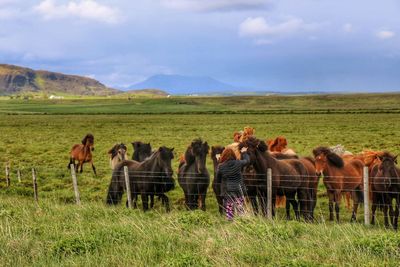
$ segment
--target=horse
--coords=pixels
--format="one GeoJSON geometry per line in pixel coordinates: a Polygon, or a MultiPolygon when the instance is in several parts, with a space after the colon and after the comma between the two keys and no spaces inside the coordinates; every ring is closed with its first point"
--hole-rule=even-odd
{"type": "Polygon", "coordinates": [[[398,223],[400,199],[400,169],[395,166],[396,162],[397,156],[394,156],[388,152],[385,152],[379,156],[380,163],[375,164],[372,168],[371,173],[372,209],[372,217],[371,224],[375,224],[375,213],[378,206],[383,210],[385,227],[389,227],[388,211],[389,209],[390,222],[396,231],[398,227],[398,223]],[[395,201],[395,207],[393,211],[393,198],[395,201]]]}
{"type": "Polygon", "coordinates": [[[326,188],[329,200],[329,213],[330,215],[329,220],[334,221],[333,212],[333,204],[335,204],[336,221],[339,222],[339,213],[341,196],[343,192],[351,192],[354,200],[351,221],[355,221],[358,207],[358,203],[363,201],[363,169],[364,165],[361,160],[355,159],[344,162],[341,157],[326,147],[317,147],[313,152],[315,159],[316,175],[319,177],[323,175],[323,181],[326,188]]]}
{"type": "Polygon", "coordinates": [[[294,150],[287,147],[288,143],[286,138],[283,136],[278,136],[277,138],[273,139],[266,140],[266,142],[268,146],[269,151],[272,153],[280,153],[292,156],[296,156],[296,152],[294,150]]]}
{"type": "Polygon", "coordinates": [[[206,167],[206,158],[209,151],[209,147],[207,143],[208,142],[204,142],[200,139],[195,139],[187,149],[185,153],[185,161],[180,164],[178,174],[178,181],[185,194],[185,204],[188,210],[192,210],[197,209],[199,205],[200,200],[201,208],[204,212],[206,209],[205,199],[206,197],[207,191],[210,181],[210,176],[206,167]]]}
{"type": "Polygon", "coordinates": [[[152,149],[150,143],[144,143],[140,141],[136,141],[131,143],[133,147],[134,151],[133,155],[132,156],[132,160],[134,160],[140,162],[144,161],[145,159],[151,155],[152,151],[152,149]]]}
{"type": "MultiPolygon", "coordinates": [[[[132,156],[132,160],[134,160],[138,162],[142,162],[151,155],[152,152],[152,148],[150,143],[144,143],[140,141],[135,141],[131,143],[133,147],[134,151],[134,152],[132,156]]],[[[154,208],[154,195],[149,195],[150,199],[150,208],[154,208]]],[[[138,198],[137,194],[134,198],[134,208],[137,208],[137,202],[138,198]]]]}
{"type": "Polygon", "coordinates": [[[82,139],[81,144],[75,144],[72,148],[70,152],[70,160],[69,164],[67,168],[69,169],[72,163],[75,167],[75,170],[77,173],[80,166],[80,173],[84,172],[83,171],[83,164],[86,163],[90,163],[92,167],[94,173],[97,177],[96,169],[93,163],[92,151],[94,151],[94,137],[93,135],[89,133],[82,139]],[[75,161],[79,161],[77,165],[75,165],[75,161]]]}
{"type": "Polygon", "coordinates": [[[114,169],[117,163],[126,159],[127,159],[128,155],[127,154],[127,147],[122,143],[118,144],[115,144],[108,152],[110,159],[110,164],[112,169],[114,169]]]}
{"type": "Polygon", "coordinates": [[[162,146],[157,150],[148,158],[142,162],[139,162],[131,160],[125,160],[117,164],[113,172],[107,195],[106,202],[109,205],[116,205],[120,203],[124,192],[126,190],[126,186],[124,172],[124,167],[128,166],[129,180],[132,198],[139,194],[141,195],[142,199],[143,210],[148,211],[148,196],[152,194],[155,195],[159,195],[163,200],[167,212],[170,212],[169,200],[165,193],[175,188],[175,182],[172,176],[173,172],[171,165],[171,162],[174,157],[173,148],[169,148],[162,146]]]}
{"type": "MultiPolygon", "coordinates": [[[[250,158],[250,164],[254,167],[253,177],[246,177],[244,179],[246,186],[253,181],[245,182],[250,178],[256,183],[249,187],[254,187],[256,195],[259,199],[263,213],[266,214],[266,192],[267,188],[266,183],[266,178],[267,169],[271,168],[273,176],[272,177],[272,215],[275,216],[275,204],[277,194],[284,195],[292,205],[295,211],[297,220],[299,217],[297,206],[296,195],[300,203],[300,212],[304,219],[308,220],[309,216],[308,212],[310,199],[306,183],[307,171],[303,164],[297,159],[292,159],[278,160],[268,151],[268,147],[264,141],[261,141],[254,137],[250,137],[247,141],[241,144],[241,147],[247,147],[250,158]]],[[[249,197],[251,201],[254,210],[258,210],[257,203],[255,195],[249,197]]],[[[290,219],[289,207],[287,204],[286,211],[287,219],[290,219]]]]}
{"type": "Polygon", "coordinates": [[[210,155],[213,162],[214,177],[212,185],[212,187],[216,197],[219,209],[220,214],[222,215],[224,211],[223,201],[223,197],[221,193],[221,181],[217,180],[217,169],[219,161],[218,159],[218,155],[221,155],[225,148],[222,146],[212,146],[211,149],[211,155],[210,155]]]}

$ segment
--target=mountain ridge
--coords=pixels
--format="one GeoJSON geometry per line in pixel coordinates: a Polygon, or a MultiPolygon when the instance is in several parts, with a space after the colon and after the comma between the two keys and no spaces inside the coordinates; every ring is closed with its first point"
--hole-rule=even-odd
{"type": "Polygon", "coordinates": [[[30,68],[7,64],[0,64],[0,95],[10,95],[28,92],[47,93],[57,93],[79,95],[110,95],[118,93],[120,91],[108,87],[94,79],[77,75],[71,75],[44,70],[34,70],[30,68]]]}

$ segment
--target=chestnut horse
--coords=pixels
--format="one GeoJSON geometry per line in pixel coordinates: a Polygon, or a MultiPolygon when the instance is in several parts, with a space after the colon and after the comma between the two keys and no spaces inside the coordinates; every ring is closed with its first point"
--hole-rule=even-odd
{"type": "Polygon", "coordinates": [[[70,152],[70,161],[68,167],[69,170],[71,164],[74,164],[76,172],[78,172],[78,168],[80,167],[80,173],[84,172],[83,171],[83,164],[86,163],[90,163],[92,167],[94,173],[97,177],[96,170],[96,169],[93,163],[92,151],[94,151],[94,136],[91,134],[87,134],[83,139],[81,144],[75,144],[72,148],[70,152]],[[75,165],[75,161],[79,161],[77,165],[75,165]]]}
{"type": "Polygon", "coordinates": [[[336,220],[339,222],[339,209],[342,192],[351,192],[354,200],[351,221],[355,221],[358,207],[358,203],[363,201],[363,169],[364,165],[362,161],[357,159],[350,160],[345,163],[341,157],[326,147],[319,147],[313,150],[315,161],[316,175],[319,177],[323,175],[323,181],[326,188],[329,200],[329,216],[330,221],[334,221],[333,210],[333,204],[335,203],[336,220]]]}
{"type": "Polygon", "coordinates": [[[224,211],[223,202],[223,196],[221,193],[221,183],[222,182],[217,179],[217,169],[219,162],[219,161],[218,157],[221,155],[225,148],[222,146],[212,146],[211,149],[211,155],[210,155],[213,162],[214,177],[212,185],[212,187],[216,197],[219,209],[220,214],[222,215],[224,211]]]}
{"type": "Polygon", "coordinates": [[[371,173],[372,209],[372,218],[371,223],[375,225],[375,213],[378,206],[383,210],[385,227],[389,227],[388,212],[389,209],[390,222],[396,231],[398,227],[398,223],[400,199],[400,169],[395,166],[397,157],[387,152],[385,152],[379,156],[380,163],[375,164],[372,168],[371,173]],[[395,207],[393,210],[393,198],[395,201],[395,207]]]}

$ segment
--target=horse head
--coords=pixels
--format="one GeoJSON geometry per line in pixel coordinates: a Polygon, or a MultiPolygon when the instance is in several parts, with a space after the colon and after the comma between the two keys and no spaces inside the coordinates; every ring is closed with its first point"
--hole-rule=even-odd
{"type": "Polygon", "coordinates": [[[264,153],[268,151],[268,147],[265,142],[260,140],[253,136],[250,136],[248,139],[238,145],[240,150],[244,147],[248,148],[247,149],[247,154],[249,155],[250,161],[250,165],[252,165],[257,172],[265,172],[265,168],[264,168],[262,163],[261,162],[260,154],[264,153]]]}
{"type": "Polygon", "coordinates": [[[338,168],[343,168],[344,166],[344,162],[342,158],[338,155],[330,150],[329,148],[325,147],[319,147],[315,149],[314,148],[313,152],[315,159],[315,164],[316,174],[319,178],[328,168],[330,164],[338,168]]]}
{"type": "Polygon", "coordinates": [[[85,146],[89,147],[91,151],[94,151],[94,136],[90,133],[86,135],[82,140],[82,144],[85,146]]]}
{"type": "Polygon", "coordinates": [[[163,191],[167,192],[173,189],[175,185],[175,182],[173,178],[173,172],[172,168],[171,163],[174,157],[174,153],[173,152],[174,148],[168,148],[164,146],[161,146],[157,151],[157,158],[158,162],[157,163],[162,180],[165,184],[165,187],[163,191]]]}
{"type": "Polygon", "coordinates": [[[207,142],[204,142],[200,139],[196,139],[192,141],[190,148],[191,153],[194,157],[195,161],[195,167],[196,173],[203,173],[203,172],[206,168],[206,158],[208,154],[209,150],[209,146],[207,142]]]}
{"type": "Polygon", "coordinates": [[[144,143],[140,141],[136,141],[131,143],[134,149],[133,160],[140,162],[144,161],[145,159],[151,155],[152,151],[152,149],[150,143],[144,143]]]}
{"type": "Polygon", "coordinates": [[[388,152],[384,152],[383,154],[379,155],[379,159],[380,161],[379,166],[378,168],[381,173],[381,177],[383,178],[383,184],[386,186],[384,187],[388,189],[393,185],[391,184],[396,184],[398,183],[399,175],[397,172],[396,167],[397,155],[395,156],[391,154],[388,152]]]}

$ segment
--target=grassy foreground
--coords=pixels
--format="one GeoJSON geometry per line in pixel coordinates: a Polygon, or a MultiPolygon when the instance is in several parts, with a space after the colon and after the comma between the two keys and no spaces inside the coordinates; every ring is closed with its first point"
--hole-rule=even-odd
{"type": "Polygon", "coordinates": [[[0,212],[0,251],[1,265],[8,266],[250,266],[259,265],[282,266],[341,266],[345,265],[362,266],[397,266],[400,259],[400,234],[389,231],[344,223],[339,225],[321,223],[317,224],[308,224],[291,221],[269,222],[261,218],[246,216],[231,223],[209,213],[173,211],[169,214],[160,214],[154,211],[144,214],[140,211],[121,208],[108,208],[101,204],[85,204],[81,207],[70,205],[62,205],[49,201],[42,201],[37,209],[32,202],[22,198],[11,197],[1,201],[0,212]]]}

